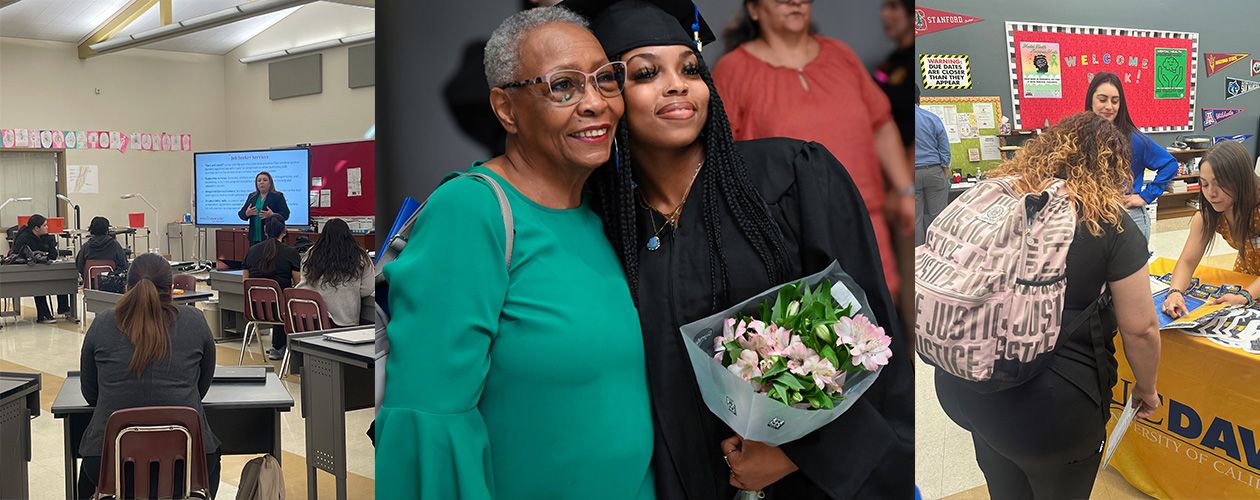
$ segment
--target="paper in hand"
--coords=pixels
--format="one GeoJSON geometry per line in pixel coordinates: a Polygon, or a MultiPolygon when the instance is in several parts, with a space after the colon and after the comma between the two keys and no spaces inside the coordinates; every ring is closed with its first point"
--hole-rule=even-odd
{"type": "Polygon", "coordinates": [[[1131,393],[1126,401],[1124,408],[1107,440],[1106,447],[1106,451],[1100,468],[1106,468],[1118,445],[1124,436],[1137,413],[1137,408],[1133,403],[1131,393]]]}

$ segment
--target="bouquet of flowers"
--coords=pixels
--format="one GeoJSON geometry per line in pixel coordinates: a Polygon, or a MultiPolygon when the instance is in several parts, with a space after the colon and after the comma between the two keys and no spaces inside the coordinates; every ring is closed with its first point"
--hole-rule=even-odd
{"type": "Polygon", "coordinates": [[[891,358],[891,339],[872,320],[865,294],[853,279],[834,261],[827,269],[795,282],[777,286],[714,315],[686,325],[680,329],[706,406],[742,438],[778,446],[797,439],[833,421],[853,405],[874,381],[891,358]]]}

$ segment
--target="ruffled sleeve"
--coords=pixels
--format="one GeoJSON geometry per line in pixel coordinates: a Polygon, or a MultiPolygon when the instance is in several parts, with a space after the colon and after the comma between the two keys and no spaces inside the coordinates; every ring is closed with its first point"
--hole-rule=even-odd
{"type": "Polygon", "coordinates": [[[478,405],[490,365],[489,353],[507,291],[508,278],[504,256],[505,237],[502,216],[490,188],[469,177],[451,180],[435,191],[418,218],[407,247],[396,261],[384,269],[390,283],[389,306],[393,314],[386,330],[392,349],[387,363],[384,397],[377,419],[376,485],[381,498],[408,492],[422,499],[489,499],[494,497],[491,448],[478,405]]]}

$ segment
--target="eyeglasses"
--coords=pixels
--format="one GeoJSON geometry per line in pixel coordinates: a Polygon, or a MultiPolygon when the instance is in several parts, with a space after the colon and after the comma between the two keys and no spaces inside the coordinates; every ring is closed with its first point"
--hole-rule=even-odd
{"type": "Polygon", "coordinates": [[[624,87],[626,72],[626,63],[616,60],[607,64],[590,73],[569,69],[558,70],[536,78],[503,84],[498,88],[521,88],[540,83],[547,83],[547,96],[554,103],[561,106],[571,106],[582,100],[585,94],[587,81],[591,80],[602,96],[611,98],[620,95],[624,87]]]}

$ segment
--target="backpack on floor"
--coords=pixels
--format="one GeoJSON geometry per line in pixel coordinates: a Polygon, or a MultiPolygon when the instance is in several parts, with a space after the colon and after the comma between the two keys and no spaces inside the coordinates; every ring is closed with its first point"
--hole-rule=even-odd
{"type": "MultiPolygon", "coordinates": [[[[389,345],[386,330],[390,317],[388,306],[389,285],[384,273],[385,266],[397,259],[407,244],[413,226],[424,207],[423,203],[406,221],[396,235],[391,238],[375,265],[375,344],[378,358],[375,364],[375,405],[378,412],[381,406],[385,381],[385,367],[389,352],[389,345]]],[[[505,266],[510,269],[514,235],[514,226],[511,206],[503,189],[492,177],[478,173],[454,173],[443,179],[442,184],[457,177],[470,177],[480,180],[491,188],[497,198],[504,224],[506,237],[505,254],[505,266]]],[[[373,427],[368,431],[375,443],[374,422],[373,427]]]]}
{"type": "Polygon", "coordinates": [[[249,460],[242,469],[240,483],[235,500],[284,500],[285,490],[283,472],[279,463],[273,456],[268,454],[249,460]]]}
{"type": "Polygon", "coordinates": [[[1039,193],[1025,194],[1015,189],[1015,177],[982,180],[945,208],[928,228],[924,245],[915,248],[916,351],[925,362],[969,384],[976,392],[991,392],[1017,386],[1041,372],[1066,337],[1092,318],[1098,324],[1099,310],[1109,304],[1109,295],[1105,293],[1065,327],[1062,322],[1066,281],[1066,257],[1076,232],[1077,218],[1064,181],[1058,178],[1039,193]]]}

